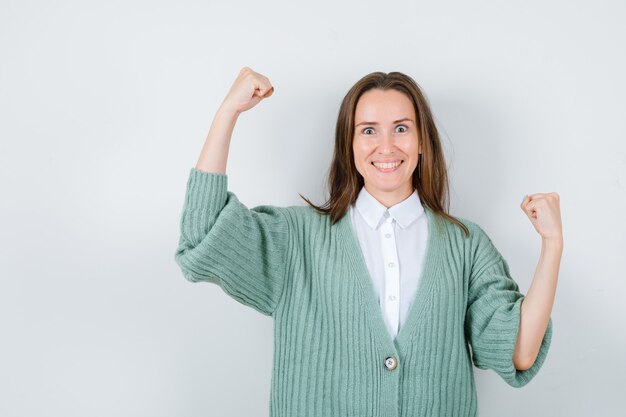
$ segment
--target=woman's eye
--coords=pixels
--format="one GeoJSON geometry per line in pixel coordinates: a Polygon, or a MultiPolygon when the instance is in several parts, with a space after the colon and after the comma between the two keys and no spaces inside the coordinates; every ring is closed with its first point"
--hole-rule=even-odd
{"type": "MultiPolygon", "coordinates": [[[[398,125],[398,127],[400,127],[404,130],[399,133],[404,133],[408,129],[406,125],[398,125]]],[[[369,127],[368,128],[364,128],[362,131],[362,133],[367,134],[368,129],[369,130],[373,130],[373,128],[369,127]]]]}

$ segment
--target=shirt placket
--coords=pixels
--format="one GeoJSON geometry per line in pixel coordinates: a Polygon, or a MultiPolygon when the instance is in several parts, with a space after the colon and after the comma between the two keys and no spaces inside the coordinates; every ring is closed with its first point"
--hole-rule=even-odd
{"type": "Polygon", "coordinates": [[[379,230],[384,263],[385,279],[383,306],[385,313],[394,336],[398,334],[400,310],[399,301],[400,284],[399,269],[394,226],[394,219],[390,216],[388,212],[385,212],[385,220],[379,230]]]}

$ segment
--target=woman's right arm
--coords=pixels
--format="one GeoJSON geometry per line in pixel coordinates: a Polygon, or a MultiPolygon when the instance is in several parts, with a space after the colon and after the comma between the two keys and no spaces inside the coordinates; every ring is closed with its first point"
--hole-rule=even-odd
{"type": "Polygon", "coordinates": [[[267,77],[255,72],[247,67],[243,67],[215,115],[195,169],[205,172],[225,174],[230,142],[235,124],[240,114],[256,105],[262,100],[271,96],[274,90],[267,77]]]}
{"type": "Polygon", "coordinates": [[[271,84],[265,78],[244,67],[216,115],[196,167],[190,170],[184,206],[180,221],[180,240],[174,256],[186,279],[192,282],[208,282],[217,284],[230,296],[242,304],[250,306],[266,315],[272,315],[278,305],[283,293],[288,270],[289,226],[285,208],[268,205],[262,205],[249,209],[239,201],[235,194],[227,190],[226,162],[232,131],[238,115],[272,94],[271,84]]]}

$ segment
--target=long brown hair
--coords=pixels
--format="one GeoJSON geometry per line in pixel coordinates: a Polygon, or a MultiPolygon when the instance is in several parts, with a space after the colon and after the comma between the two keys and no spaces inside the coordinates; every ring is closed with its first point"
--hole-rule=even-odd
{"type": "Polygon", "coordinates": [[[321,214],[330,215],[333,225],[345,215],[350,205],[356,201],[359,192],[364,185],[363,178],[355,166],[352,142],[354,135],[354,114],[359,99],[367,90],[376,89],[388,90],[393,89],[405,94],[412,102],[415,110],[417,126],[422,153],[412,177],[413,188],[416,189],[423,205],[431,209],[435,213],[458,225],[469,237],[469,230],[462,222],[449,214],[449,191],[447,170],[438,132],[427,99],[416,82],[411,77],[400,72],[372,72],[362,78],[348,91],[341,104],[336,125],[334,152],[328,175],[328,187],[330,191],[330,197],[322,206],[317,206],[304,196],[300,195],[308,204],[321,214]]]}

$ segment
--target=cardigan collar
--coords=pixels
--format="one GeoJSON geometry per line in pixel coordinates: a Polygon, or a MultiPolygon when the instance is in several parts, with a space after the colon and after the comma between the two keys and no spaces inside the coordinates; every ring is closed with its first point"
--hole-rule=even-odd
{"type": "Polygon", "coordinates": [[[405,344],[410,343],[420,319],[431,304],[431,293],[436,283],[441,277],[441,265],[444,254],[444,227],[439,216],[428,207],[424,207],[425,214],[428,222],[428,239],[422,274],[415,297],[409,308],[406,319],[395,338],[392,339],[387,329],[377,298],[373,283],[349,215],[344,215],[337,224],[340,237],[340,246],[357,277],[356,282],[367,312],[372,330],[379,345],[383,350],[396,354],[405,344]]]}
{"type": "Polygon", "coordinates": [[[362,186],[354,205],[371,229],[376,230],[388,215],[390,216],[404,229],[424,214],[424,209],[419,198],[417,191],[415,188],[411,195],[402,201],[388,208],[381,203],[362,186]]]}

